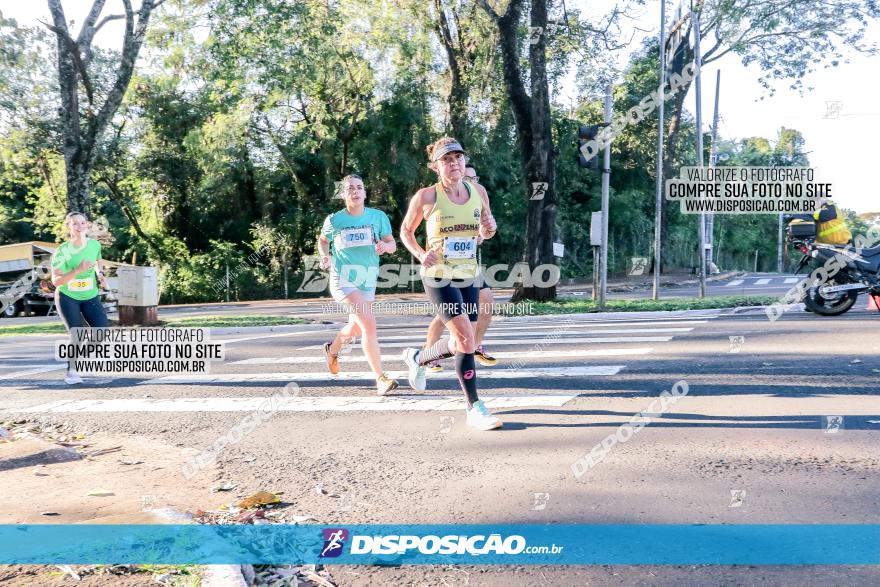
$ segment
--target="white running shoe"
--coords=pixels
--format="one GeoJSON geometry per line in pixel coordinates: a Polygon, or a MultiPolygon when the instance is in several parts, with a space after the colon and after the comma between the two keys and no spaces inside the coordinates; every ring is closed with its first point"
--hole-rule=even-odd
{"type": "Polygon", "coordinates": [[[503,425],[500,419],[490,413],[484,404],[482,400],[474,403],[471,409],[467,411],[467,425],[481,431],[486,431],[499,428],[503,425]]]}
{"type": "Polygon", "coordinates": [[[387,374],[383,372],[376,380],[377,394],[383,396],[398,388],[398,382],[387,374]]]}
{"type": "Polygon", "coordinates": [[[66,384],[71,385],[79,384],[83,383],[83,379],[73,369],[69,369],[65,375],[64,380],[66,384]]]}
{"type": "Polygon", "coordinates": [[[403,351],[403,358],[408,368],[408,381],[411,388],[418,391],[424,391],[426,388],[426,370],[424,366],[420,366],[418,361],[420,352],[417,348],[408,348],[403,351]]]}

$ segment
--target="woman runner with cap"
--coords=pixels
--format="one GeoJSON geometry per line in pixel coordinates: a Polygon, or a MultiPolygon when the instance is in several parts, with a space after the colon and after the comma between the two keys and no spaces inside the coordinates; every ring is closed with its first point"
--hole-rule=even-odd
{"type": "Polygon", "coordinates": [[[324,344],[323,349],[330,372],[335,375],[339,372],[338,357],[343,344],[355,337],[362,336],[361,345],[369,365],[376,377],[376,386],[378,395],[385,395],[398,387],[398,382],[382,371],[381,358],[372,306],[374,300],[380,255],[395,252],[396,246],[387,215],[382,211],[365,207],[364,203],[366,195],[362,178],[354,173],[343,178],[341,186],[346,208],[326,217],[318,241],[322,269],[330,269],[330,292],[336,302],[345,305],[349,312],[349,322],[342,328],[333,341],[324,344]]]}
{"type": "Polygon", "coordinates": [[[408,380],[412,388],[421,391],[426,388],[425,365],[434,361],[454,356],[456,372],[467,402],[467,424],[481,431],[502,427],[501,421],[490,413],[478,396],[474,355],[475,343],[474,323],[477,319],[479,298],[478,290],[479,268],[477,261],[477,238],[488,239],[495,235],[497,225],[490,211],[488,195],[482,186],[463,182],[467,157],[461,145],[454,138],[444,137],[428,147],[429,167],[439,175],[437,185],[420,189],[412,198],[401,228],[401,240],[410,252],[420,260],[424,290],[452,336],[441,339],[425,350],[411,348],[404,350],[403,357],[409,371],[408,380]],[[427,236],[426,248],[421,248],[415,237],[415,230],[426,220],[427,236]]]}

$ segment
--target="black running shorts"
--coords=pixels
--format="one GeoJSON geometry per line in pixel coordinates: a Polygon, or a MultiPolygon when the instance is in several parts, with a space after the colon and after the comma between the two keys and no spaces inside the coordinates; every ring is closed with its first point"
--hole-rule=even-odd
{"type": "Polygon", "coordinates": [[[477,322],[479,299],[479,288],[472,282],[475,280],[441,280],[428,277],[423,277],[423,283],[428,299],[435,307],[444,324],[456,316],[467,314],[471,322],[477,322]]]}

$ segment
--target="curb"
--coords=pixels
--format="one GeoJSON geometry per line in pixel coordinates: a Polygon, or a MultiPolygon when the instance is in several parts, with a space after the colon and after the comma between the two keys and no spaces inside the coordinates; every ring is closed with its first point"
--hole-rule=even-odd
{"type": "Polygon", "coordinates": [[[205,565],[205,569],[201,575],[201,587],[248,587],[241,569],[241,565],[205,565]]]}

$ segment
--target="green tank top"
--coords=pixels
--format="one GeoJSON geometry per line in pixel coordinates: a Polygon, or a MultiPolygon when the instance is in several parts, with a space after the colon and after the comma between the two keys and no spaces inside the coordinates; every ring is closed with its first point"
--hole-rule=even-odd
{"type": "Polygon", "coordinates": [[[435,250],[440,256],[440,262],[429,268],[422,267],[421,276],[442,279],[472,279],[480,273],[477,258],[477,239],[479,231],[482,203],[478,191],[467,182],[462,182],[470,196],[465,203],[457,204],[451,201],[440,183],[435,186],[436,196],[436,203],[426,217],[427,241],[426,250],[435,250]]]}

